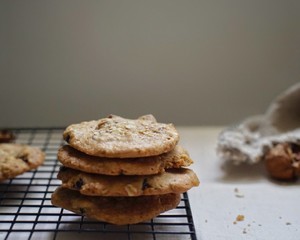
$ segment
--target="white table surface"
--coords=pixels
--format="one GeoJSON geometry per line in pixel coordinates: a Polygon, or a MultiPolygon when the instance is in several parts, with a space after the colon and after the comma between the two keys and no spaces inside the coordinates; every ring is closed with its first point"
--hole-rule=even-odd
{"type": "Polygon", "coordinates": [[[197,174],[201,182],[200,186],[189,191],[189,197],[198,239],[204,240],[219,239],[257,239],[300,240],[300,180],[293,183],[280,183],[269,179],[262,164],[251,166],[248,165],[236,166],[229,164],[225,164],[217,156],[216,151],[217,137],[222,128],[218,127],[177,127],[181,137],[180,144],[184,146],[189,152],[195,163],[191,167],[197,174]],[[244,221],[239,221],[234,225],[237,215],[244,215],[244,221]],[[238,188],[239,194],[234,191],[238,188]]]}

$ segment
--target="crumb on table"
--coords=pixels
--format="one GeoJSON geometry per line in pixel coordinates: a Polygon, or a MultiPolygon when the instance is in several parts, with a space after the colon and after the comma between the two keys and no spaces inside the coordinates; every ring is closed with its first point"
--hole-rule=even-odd
{"type": "Polygon", "coordinates": [[[244,194],[240,192],[241,191],[237,188],[234,189],[235,196],[239,198],[243,198],[244,196],[244,194]]]}
{"type": "Polygon", "coordinates": [[[233,224],[237,224],[238,221],[244,221],[245,217],[244,215],[238,215],[233,223],[233,224]]]}

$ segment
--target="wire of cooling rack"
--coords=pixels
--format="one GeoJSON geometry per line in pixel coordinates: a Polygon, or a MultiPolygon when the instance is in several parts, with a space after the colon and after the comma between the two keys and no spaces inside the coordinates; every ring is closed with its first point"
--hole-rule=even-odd
{"type": "Polygon", "coordinates": [[[196,240],[195,228],[191,210],[187,193],[182,194],[181,202],[177,208],[166,212],[151,220],[141,223],[132,225],[118,226],[102,222],[91,220],[68,211],[51,205],[51,194],[61,183],[56,177],[60,165],[56,157],[59,147],[63,144],[62,135],[63,128],[43,128],[23,129],[12,129],[16,137],[15,143],[32,145],[41,148],[46,154],[45,163],[37,169],[27,172],[13,179],[0,183],[0,239],[8,240],[13,239],[51,239],[55,240],[62,239],[126,239],[130,240],[141,239],[145,240],[152,239],[189,239],[196,240]]]}

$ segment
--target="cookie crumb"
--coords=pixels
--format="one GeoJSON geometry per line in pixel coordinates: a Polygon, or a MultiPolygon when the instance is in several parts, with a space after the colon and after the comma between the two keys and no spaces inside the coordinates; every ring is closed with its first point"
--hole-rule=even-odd
{"type": "Polygon", "coordinates": [[[233,224],[237,224],[236,220],[235,222],[234,220],[233,224]]]}
{"type": "Polygon", "coordinates": [[[78,178],[80,179],[76,181],[73,187],[78,190],[82,189],[81,188],[84,184],[84,182],[82,178],[78,178]]]}
{"type": "Polygon", "coordinates": [[[239,198],[243,198],[244,196],[245,195],[241,193],[238,188],[235,188],[234,190],[235,196],[239,198]]]}
{"type": "Polygon", "coordinates": [[[146,177],[143,181],[142,186],[142,190],[144,191],[146,189],[151,187],[151,186],[148,182],[147,178],[146,177]]]}
{"type": "Polygon", "coordinates": [[[244,215],[239,215],[236,217],[236,221],[244,221],[245,217],[244,215]]]}

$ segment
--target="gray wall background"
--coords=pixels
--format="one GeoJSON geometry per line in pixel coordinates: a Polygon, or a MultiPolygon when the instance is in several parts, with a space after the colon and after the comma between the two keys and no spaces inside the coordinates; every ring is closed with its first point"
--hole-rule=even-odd
{"type": "Polygon", "coordinates": [[[84,120],[96,119],[112,113],[131,118],[147,113],[153,113],[159,121],[172,122],[178,125],[221,125],[234,123],[250,115],[264,112],[272,99],[289,86],[300,81],[300,1],[285,0],[211,1],[174,0],[80,1],[72,0],[30,1],[0,0],[0,77],[1,85],[0,104],[1,110],[0,127],[31,126],[62,126],[84,120]]]}

